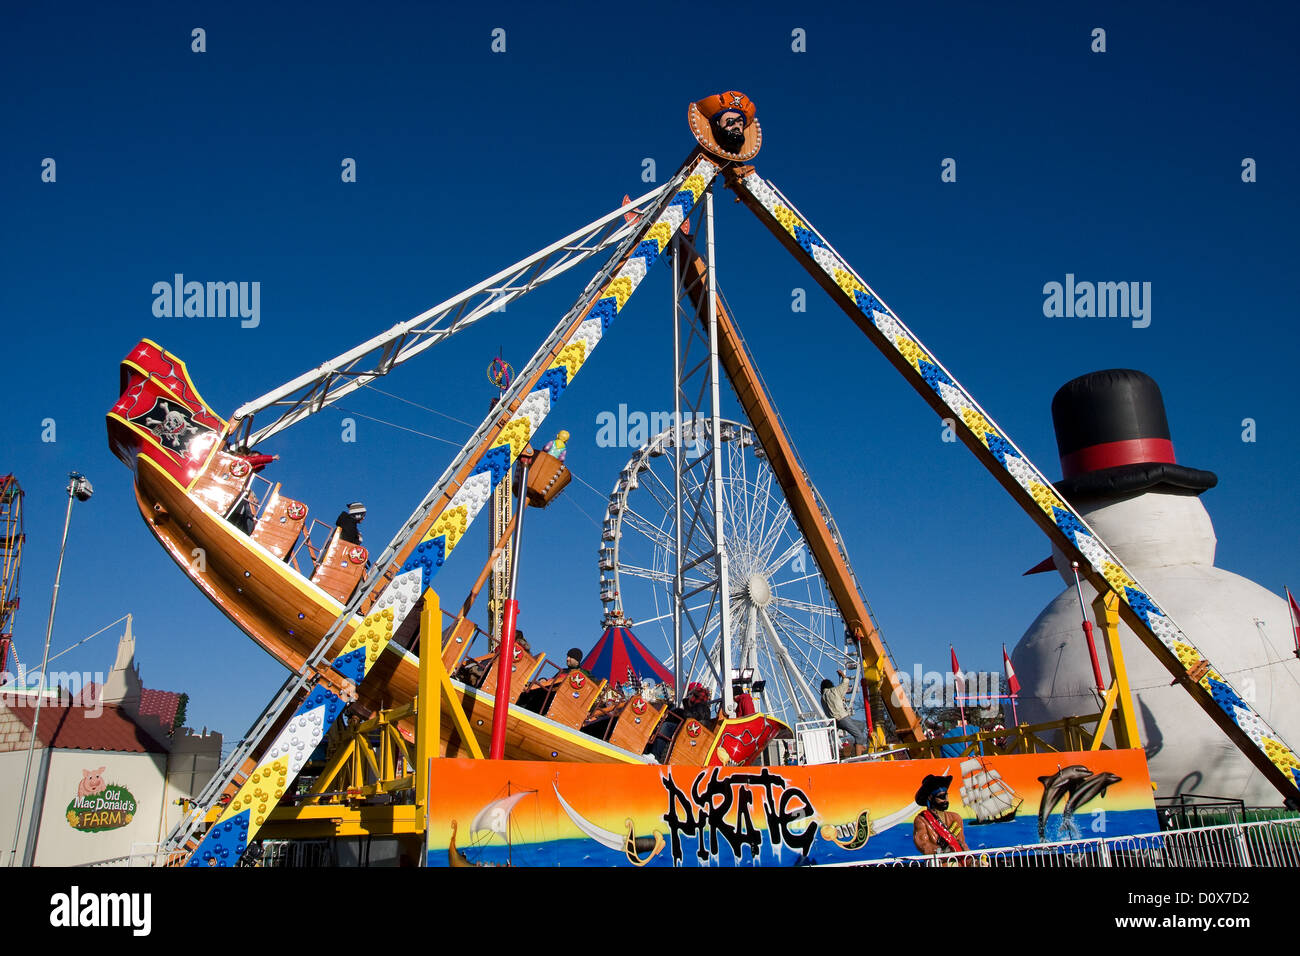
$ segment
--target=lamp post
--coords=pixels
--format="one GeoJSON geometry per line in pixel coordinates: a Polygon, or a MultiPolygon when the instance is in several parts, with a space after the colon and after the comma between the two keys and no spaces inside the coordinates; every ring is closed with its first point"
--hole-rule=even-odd
{"type": "MultiPolygon", "coordinates": [[[[69,472],[68,500],[47,628],[45,639],[40,679],[43,686],[49,659],[49,651],[60,583],[62,566],[68,532],[73,500],[86,501],[94,494],[90,481],[78,472],[69,472]]],[[[13,866],[16,859],[19,838],[22,827],[24,807],[30,779],[31,764],[37,737],[39,718],[43,695],[38,687],[21,794],[19,801],[13,841],[8,865],[13,866]]]]}

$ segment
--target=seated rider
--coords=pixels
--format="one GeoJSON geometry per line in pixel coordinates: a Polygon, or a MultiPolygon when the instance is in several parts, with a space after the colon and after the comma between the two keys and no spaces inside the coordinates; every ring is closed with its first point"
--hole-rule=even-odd
{"type": "Polygon", "coordinates": [[[683,700],[682,711],[683,717],[687,719],[694,719],[702,722],[712,720],[711,696],[708,689],[698,682],[691,682],[688,687],[686,696],[683,700]]]}
{"type": "Polygon", "coordinates": [[[367,511],[362,501],[350,502],[336,520],[336,526],[339,530],[341,540],[352,544],[360,545],[364,542],[358,525],[365,519],[367,511]]]}
{"type": "MultiPolygon", "coordinates": [[[[236,504],[228,517],[229,521],[251,537],[256,525],[256,512],[259,505],[258,499],[249,486],[245,493],[236,504]]],[[[279,459],[278,455],[271,456],[252,452],[244,445],[237,445],[231,448],[231,453],[241,458],[251,466],[252,472],[257,473],[268,464],[279,459]]]]}
{"type": "Polygon", "coordinates": [[[266,455],[250,450],[244,445],[237,445],[231,448],[232,453],[242,458],[251,465],[253,472],[259,472],[267,465],[274,461],[279,459],[280,455],[266,455]]]}
{"type": "MultiPolygon", "coordinates": [[[[500,646],[500,641],[492,643],[490,654],[485,657],[467,660],[458,668],[456,676],[465,682],[476,686],[481,686],[500,646]]],[[[514,646],[525,653],[531,654],[530,644],[524,636],[523,628],[515,628],[514,646]]],[[[538,686],[534,682],[530,687],[538,686]]]]}
{"type": "Polygon", "coordinates": [[[566,667],[559,672],[563,677],[575,671],[579,672],[589,679],[595,679],[589,670],[582,667],[583,653],[580,648],[575,647],[569,649],[566,655],[566,667]]]}

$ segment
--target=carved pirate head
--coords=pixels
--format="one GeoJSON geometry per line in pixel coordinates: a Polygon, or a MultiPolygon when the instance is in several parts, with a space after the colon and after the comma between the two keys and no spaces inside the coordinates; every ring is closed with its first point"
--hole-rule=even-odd
{"type": "Polygon", "coordinates": [[[748,160],[756,154],[761,143],[761,132],[758,128],[755,104],[746,96],[736,90],[708,96],[691,104],[688,111],[693,133],[699,142],[712,152],[729,159],[748,160]]]}

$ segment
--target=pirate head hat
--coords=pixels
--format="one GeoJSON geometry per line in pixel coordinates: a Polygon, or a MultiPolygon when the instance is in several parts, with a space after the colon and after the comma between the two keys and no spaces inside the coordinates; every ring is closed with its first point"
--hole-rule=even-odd
{"type": "Polygon", "coordinates": [[[366,508],[362,502],[357,501],[349,503],[346,508],[348,514],[358,518],[364,516],[366,513],[366,508]]]}
{"type": "Polygon", "coordinates": [[[688,120],[693,134],[698,142],[709,152],[722,159],[737,161],[747,161],[755,156],[761,146],[761,129],[756,118],[756,107],[748,97],[737,91],[729,91],[711,95],[690,104],[688,108],[688,120]],[[731,152],[718,143],[713,126],[714,121],[731,110],[742,114],[745,124],[744,141],[740,151],[731,152]]]}
{"type": "Polygon", "coordinates": [[[944,776],[927,774],[923,780],[914,798],[916,805],[927,806],[930,798],[934,792],[941,790],[947,790],[953,779],[951,775],[944,776]]]}
{"type": "Polygon", "coordinates": [[[1177,464],[1163,400],[1157,383],[1145,373],[1130,369],[1112,369],[1089,373],[1065,384],[1055,395],[1051,407],[1063,478],[1055,486],[1067,498],[1129,494],[1160,486],[1198,495],[1218,484],[1216,474],[1177,464]]]}

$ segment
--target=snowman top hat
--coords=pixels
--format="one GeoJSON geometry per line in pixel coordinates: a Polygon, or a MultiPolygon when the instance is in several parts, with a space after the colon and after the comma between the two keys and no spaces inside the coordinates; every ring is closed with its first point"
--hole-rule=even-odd
{"type": "Polygon", "coordinates": [[[1160,486],[1198,495],[1218,484],[1214,473],[1177,464],[1162,396],[1156,382],[1145,373],[1130,369],[1111,369],[1089,373],[1064,384],[1054,396],[1051,407],[1063,477],[1055,486],[1067,498],[1130,494],[1160,486]]]}

